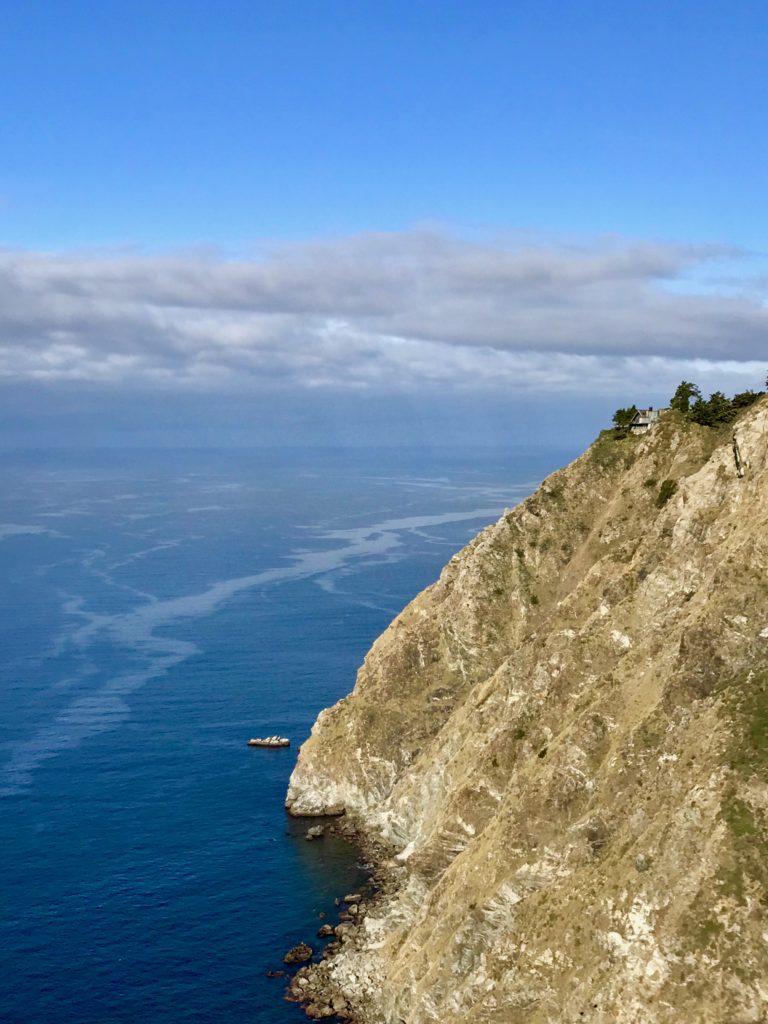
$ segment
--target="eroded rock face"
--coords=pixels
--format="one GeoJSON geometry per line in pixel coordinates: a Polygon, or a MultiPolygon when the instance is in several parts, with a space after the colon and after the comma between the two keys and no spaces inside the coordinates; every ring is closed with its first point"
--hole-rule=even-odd
{"type": "Polygon", "coordinates": [[[320,715],[291,778],[287,805],[294,814],[340,813],[391,851],[391,890],[344,934],[339,953],[308,971],[313,984],[330,1000],[335,993],[355,1019],[383,1024],[438,1022],[679,1024],[748,1024],[768,1017],[768,405],[764,398],[735,425],[743,475],[735,464],[732,437],[685,424],[672,413],[649,435],[616,442],[605,437],[452,559],[435,584],[416,598],[372,646],[351,695],[320,715]],[[667,479],[678,486],[662,506],[658,495],[667,479]]]}

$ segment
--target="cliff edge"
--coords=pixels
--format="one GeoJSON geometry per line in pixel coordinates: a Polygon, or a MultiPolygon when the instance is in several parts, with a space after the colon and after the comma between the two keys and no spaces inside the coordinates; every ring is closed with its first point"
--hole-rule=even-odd
{"type": "Polygon", "coordinates": [[[703,429],[670,412],[646,436],[616,439],[607,432],[577,461],[548,478],[536,493],[476,537],[394,621],[365,657],[353,693],[319,716],[290,780],[287,805],[294,815],[341,813],[384,848],[395,884],[346,935],[337,955],[310,969],[308,991],[334,992],[354,1020],[376,1023],[614,1024],[735,1024],[768,1021],[768,399],[762,398],[725,432],[703,429]]]}

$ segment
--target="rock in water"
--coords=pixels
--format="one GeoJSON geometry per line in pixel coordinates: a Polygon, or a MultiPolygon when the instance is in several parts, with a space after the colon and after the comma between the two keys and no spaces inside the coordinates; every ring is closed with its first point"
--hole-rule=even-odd
{"type": "Polygon", "coordinates": [[[372,646],[351,695],[321,714],[291,776],[286,806],[296,815],[345,810],[350,824],[379,843],[379,863],[390,859],[389,882],[361,925],[340,925],[338,954],[309,970],[316,1002],[324,1007],[337,994],[365,1024],[464,1024],[564,1024],[579,1020],[628,1024],[754,1024],[768,1020],[768,948],[765,913],[768,893],[768,398],[741,414],[737,424],[742,477],[737,473],[730,429],[719,432],[668,413],[645,436],[618,438],[606,431],[588,451],[453,557],[436,583],[417,597],[372,646]]]}
{"type": "Polygon", "coordinates": [[[314,950],[306,943],[302,942],[289,950],[283,958],[283,962],[287,964],[301,963],[311,959],[314,950]]]}

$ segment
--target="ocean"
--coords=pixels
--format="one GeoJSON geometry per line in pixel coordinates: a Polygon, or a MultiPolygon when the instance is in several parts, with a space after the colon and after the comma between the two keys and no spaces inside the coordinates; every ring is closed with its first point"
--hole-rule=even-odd
{"type": "Polygon", "coordinates": [[[319,711],[351,690],[357,668],[370,645],[396,614],[476,532],[518,501],[573,453],[511,448],[466,450],[354,449],[12,453],[0,454],[0,602],[0,1021],[26,1024],[54,1020],[59,1024],[297,1022],[306,1019],[296,1006],[283,1000],[285,979],[267,977],[291,945],[313,938],[323,918],[333,921],[334,898],[359,885],[365,876],[356,851],[335,837],[305,842],[307,825],[286,817],[282,804],[296,753],[319,711]],[[248,737],[274,733],[291,737],[289,750],[248,749],[248,737]]]}

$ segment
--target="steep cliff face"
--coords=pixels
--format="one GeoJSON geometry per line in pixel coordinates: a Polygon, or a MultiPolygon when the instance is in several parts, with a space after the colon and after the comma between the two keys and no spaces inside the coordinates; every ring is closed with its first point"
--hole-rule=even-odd
{"type": "Polygon", "coordinates": [[[497,1022],[507,1024],[737,1022],[768,1021],[768,402],[764,398],[735,424],[744,475],[739,477],[731,437],[693,426],[671,413],[647,437],[599,441],[451,560],[436,583],[415,599],[372,646],[351,695],[320,715],[291,779],[287,805],[295,815],[341,812],[389,848],[398,887],[376,905],[334,958],[314,968],[314,983],[343,994],[355,1017],[370,1022],[497,1022]]]}

